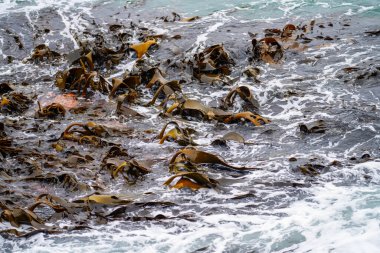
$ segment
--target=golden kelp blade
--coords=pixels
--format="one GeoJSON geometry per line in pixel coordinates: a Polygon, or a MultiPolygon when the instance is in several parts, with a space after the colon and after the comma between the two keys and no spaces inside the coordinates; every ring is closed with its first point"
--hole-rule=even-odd
{"type": "Polygon", "coordinates": [[[211,179],[205,174],[198,172],[180,172],[170,178],[163,184],[169,187],[174,180],[175,179],[179,177],[185,181],[181,181],[179,185],[178,186],[178,182],[173,186],[172,187],[180,189],[181,188],[190,186],[200,188],[214,188],[216,185],[216,181],[211,179]],[[194,182],[189,181],[190,179],[194,181],[194,182]],[[183,187],[180,186],[182,185],[183,187]]]}
{"type": "Polygon", "coordinates": [[[4,97],[3,96],[0,104],[2,106],[4,106],[9,105],[11,102],[8,98],[4,97]]]}
{"type": "Polygon", "coordinates": [[[192,148],[186,148],[179,151],[174,155],[170,161],[170,164],[173,164],[178,156],[184,154],[189,161],[190,161],[197,164],[217,164],[236,170],[244,171],[247,170],[253,170],[257,168],[239,167],[228,164],[222,159],[215,155],[202,151],[197,150],[192,148]]]}
{"type": "Polygon", "coordinates": [[[172,107],[167,110],[167,113],[173,113],[173,111],[177,111],[181,114],[184,114],[184,112],[198,112],[202,115],[204,119],[210,119],[208,120],[215,119],[223,119],[231,115],[233,113],[223,111],[223,110],[218,109],[209,107],[196,100],[189,99],[187,100],[181,101],[181,103],[173,103],[172,107]]]}
{"type": "Polygon", "coordinates": [[[189,179],[185,178],[181,178],[172,188],[180,189],[185,188],[189,188],[195,191],[201,188],[208,188],[196,183],[195,183],[189,179]]]}
{"type": "Polygon", "coordinates": [[[124,196],[108,195],[92,195],[87,197],[86,197],[75,200],[74,203],[91,203],[95,204],[112,205],[123,205],[131,203],[133,201],[130,199],[121,198],[124,196]]]}
{"type": "Polygon", "coordinates": [[[37,228],[43,227],[43,220],[38,217],[34,212],[27,210],[19,208],[16,208],[12,209],[4,209],[0,216],[5,220],[9,222],[12,226],[17,227],[18,227],[22,224],[27,224],[37,228]]]}
{"type": "Polygon", "coordinates": [[[141,43],[131,45],[130,48],[134,50],[136,52],[137,56],[138,59],[142,58],[142,57],[149,49],[152,45],[156,45],[157,44],[156,40],[148,40],[148,41],[141,43]]]}
{"type": "Polygon", "coordinates": [[[160,138],[159,144],[163,144],[166,140],[170,139],[174,139],[173,140],[181,145],[185,146],[190,144],[193,145],[197,145],[197,144],[193,142],[187,129],[183,129],[179,126],[177,122],[173,121],[166,123],[157,137],[159,140],[160,138]],[[174,125],[174,128],[165,133],[166,130],[169,125],[174,125]]]}
{"type": "Polygon", "coordinates": [[[255,114],[251,112],[242,112],[240,113],[234,114],[224,120],[225,123],[230,123],[240,119],[245,119],[249,121],[255,125],[256,126],[260,126],[266,124],[270,122],[271,121],[257,114],[255,114]]]}

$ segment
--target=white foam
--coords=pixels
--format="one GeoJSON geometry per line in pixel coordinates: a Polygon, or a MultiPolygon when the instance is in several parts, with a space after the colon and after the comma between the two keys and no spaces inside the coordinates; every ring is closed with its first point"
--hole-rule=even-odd
{"type": "Polygon", "coordinates": [[[358,164],[354,166],[354,169],[367,169],[371,170],[376,171],[380,170],[380,162],[373,161],[369,161],[367,162],[363,162],[365,163],[358,164]]]}
{"type": "MultiPolygon", "coordinates": [[[[32,252],[44,251],[53,253],[57,248],[64,249],[76,249],[76,252],[108,252],[112,247],[112,251],[135,252],[167,252],[192,251],[209,246],[208,250],[214,252],[223,252],[227,251],[244,252],[255,250],[259,252],[287,252],[293,248],[293,252],[375,252],[380,246],[379,238],[380,234],[379,222],[380,214],[380,193],[378,187],[360,187],[356,186],[340,187],[329,183],[313,189],[314,195],[302,201],[298,201],[286,208],[267,212],[258,210],[258,214],[250,215],[238,214],[234,215],[220,214],[213,214],[199,218],[197,222],[190,222],[183,220],[178,220],[175,226],[166,227],[164,224],[152,223],[139,228],[127,229],[129,223],[114,222],[105,227],[99,227],[98,229],[70,235],[62,235],[63,239],[58,239],[59,236],[52,235],[49,239],[45,239],[40,235],[34,237],[28,242],[33,245],[32,252]]],[[[17,246],[24,247],[28,244],[24,241],[17,246]]],[[[17,249],[13,252],[20,252],[21,248],[17,249]]]]}
{"type": "Polygon", "coordinates": [[[205,33],[203,33],[197,36],[197,39],[195,43],[194,42],[195,47],[194,48],[193,53],[195,53],[197,49],[198,48],[202,46],[203,46],[207,39],[208,34],[215,31],[221,26],[225,23],[223,22],[219,22],[209,27],[208,28],[205,33]]]}
{"type": "Polygon", "coordinates": [[[219,11],[221,12],[217,12],[210,16],[203,19],[205,23],[206,22],[217,22],[209,26],[205,32],[197,36],[196,42],[194,43],[193,47],[192,54],[196,53],[198,49],[203,48],[207,39],[209,34],[218,30],[218,28],[222,26],[226,23],[231,19],[231,17],[227,17],[225,11],[219,11]]]}

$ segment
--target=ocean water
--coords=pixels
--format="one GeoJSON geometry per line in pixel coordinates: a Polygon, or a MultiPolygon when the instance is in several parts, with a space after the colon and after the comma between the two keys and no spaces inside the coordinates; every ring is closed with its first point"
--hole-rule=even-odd
{"type": "MultiPolygon", "coordinates": [[[[252,252],[296,252],[377,253],[380,249],[380,36],[370,36],[364,32],[380,30],[380,0],[326,0],[188,1],[184,0],[108,1],[58,1],[44,0],[26,1],[0,0],[0,62],[0,81],[32,79],[36,80],[32,93],[42,98],[48,89],[55,92],[53,83],[47,88],[40,79],[54,74],[59,68],[55,66],[32,66],[23,62],[37,43],[44,43],[62,52],[68,52],[78,47],[73,37],[75,33],[86,31],[94,20],[101,25],[134,21],[156,32],[170,35],[181,34],[184,41],[165,43],[152,56],[155,61],[172,57],[166,48],[180,48],[182,55],[191,55],[205,47],[222,42],[237,63],[237,73],[248,65],[249,33],[261,33],[266,28],[281,28],[288,23],[306,23],[312,20],[327,27],[314,32],[313,36],[321,34],[335,38],[301,52],[292,52],[286,55],[286,60],[279,66],[261,65],[261,83],[257,84],[237,74],[233,77],[238,79],[237,84],[250,85],[260,105],[261,114],[271,119],[271,124],[254,129],[239,125],[225,127],[203,122],[183,122],[203,133],[197,141],[203,145],[230,130],[238,131],[247,139],[260,145],[253,146],[231,143],[229,150],[205,145],[204,150],[220,154],[231,162],[242,165],[257,166],[260,170],[241,175],[210,169],[210,173],[223,184],[220,190],[201,189],[197,192],[169,190],[161,185],[169,175],[165,162],[155,165],[153,173],[137,187],[111,186],[110,193],[141,195],[145,192],[154,192],[154,201],[168,201],[178,204],[174,207],[133,210],[125,215],[181,217],[188,215],[191,219],[176,218],[167,220],[137,221],[119,219],[103,225],[93,224],[92,229],[53,235],[38,234],[26,239],[0,237],[0,251],[7,252],[252,252]],[[300,135],[298,124],[323,119],[328,124],[326,134],[300,135]],[[327,169],[314,178],[295,171],[296,167],[305,163],[323,164],[327,169]],[[9,46],[4,31],[7,27],[23,37],[26,50],[18,51],[9,46]],[[163,24],[158,17],[171,15],[174,11],[185,17],[200,16],[195,22],[163,24]],[[373,71],[377,74],[360,79],[348,75],[341,77],[343,67],[359,67],[366,73],[373,71]],[[33,41],[27,41],[34,31],[34,26],[48,25],[56,32],[33,41]],[[10,54],[16,59],[11,65],[4,62],[10,54]],[[297,162],[290,162],[289,157],[297,157],[297,162]]],[[[146,157],[153,156],[164,159],[173,154],[173,143],[158,144],[145,141],[118,140],[132,153],[146,157]]],[[[210,105],[231,87],[205,87],[195,82],[183,87],[185,93],[210,105]]],[[[159,121],[156,111],[138,106],[134,108],[151,116],[141,122],[124,122],[148,129],[165,123],[159,121]]],[[[119,76],[135,63],[131,58],[122,63],[110,77],[119,76]]],[[[46,133],[36,133],[39,139],[44,140],[46,133]]],[[[0,223],[1,230],[11,227],[4,223],[0,223]]],[[[56,133],[58,129],[53,129],[48,133],[56,133]]]]}

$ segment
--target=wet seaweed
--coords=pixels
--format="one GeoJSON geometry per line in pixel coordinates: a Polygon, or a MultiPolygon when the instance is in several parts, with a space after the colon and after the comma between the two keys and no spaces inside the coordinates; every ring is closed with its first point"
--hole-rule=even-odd
{"type": "MultiPolygon", "coordinates": [[[[56,72],[42,80],[25,80],[44,84],[44,94],[38,97],[24,91],[27,83],[19,78],[0,83],[0,113],[21,118],[0,121],[0,211],[0,221],[16,228],[0,231],[1,236],[29,237],[39,233],[53,234],[82,229],[90,229],[93,224],[103,224],[115,219],[138,222],[180,219],[194,221],[194,216],[183,214],[170,216],[166,214],[148,215],[148,211],[174,207],[177,203],[162,201],[151,193],[144,193],[144,185],[149,184],[160,187],[162,191],[191,189],[191,195],[203,190],[222,190],[229,180],[239,180],[246,173],[257,171],[258,167],[244,164],[256,163],[260,158],[227,162],[223,157],[229,157],[226,147],[237,148],[247,145],[265,145],[265,138],[280,138],[279,131],[268,116],[268,111],[261,111],[260,96],[254,85],[259,85],[265,91],[264,82],[267,69],[284,63],[295,52],[299,53],[310,47],[324,47],[325,43],[337,40],[336,36],[314,32],[330,25],[311,22],[304,24],[287,24],[281,28],[266,28],[263,32],[250,33],[250,40],[244,42],[246,60],[237,59],[237,53],[223,41],[197,47],[192,51],[173,47],[173,40],[185,40],[187,35],[161,34],[135,23],[122,23],[106,24],[104,29],[90,29],[79,32],[73,36],[79,48],[66,52],[51,49],[47,42],[30,48],[25,63],[38,67],[45,64],[56,72]],[[218,95],[212,94],[210,102],[194,97],[195,92],[205,95],[211,86],[218,91],[218,95]],[[253,143],[245,140],[241,131],[259,132],[253,143]],[[160,147],[151,154],[149,150],[141,151],[141,146],[156,145],[160,147]],[[118,71],[124,62],[131,64],[130,68],[118,71]],[[71,225],[67,227],[59,227],[61,221],[68,221],[71,225]],[[209,125],[208,132],[198,127],[205,124],[209,125]],[[149,119],[152,123],[149,130],[145,124],[149,119]],[[142,208],[146,213],[130,212],[142,208]],[[25,138],[20,137],[19,132],[25,133],[25,138]],[[121,189],[118,195],[113,189],[121,189]],[[240,77],[244,82],[236,82],[240,77]]],[[[375,64],[366,68],[354,66],[343,68],[336,76],[349,82],[376,79],[379,69],[375,64]]],[[[315,179],[337,163],[326,166],[311,162],[304,163],[292,156],[289,161],[295,164],[294,174],[315,179]]],[[[313,139],[313,134],[329,134],[330,130],[324,120],[311,122],[298,124],[297,132],[313,139]]],[[[161,23],[173,26],[199,20],[198,16],[185,18],[176,13],[157,19],[161,23]]],[[[267,187],[303,187],[306,183],[282,182],[259,182],[267,187]]],[[[254,191],[229,197],[235,201],[256,197],[254,191]]],[[[17,34],[9,31],[19,49],[24,49],[27,45],[17,34]]],[[[289,90],[282,93],[283,99],[300,96],[298,91],[289,90]]],[[[366,36],[378,36],[378,31],[366,31],[366,36]]],[[[316,63],[319,59],[305,59],[304,64],[316,63]]]]}

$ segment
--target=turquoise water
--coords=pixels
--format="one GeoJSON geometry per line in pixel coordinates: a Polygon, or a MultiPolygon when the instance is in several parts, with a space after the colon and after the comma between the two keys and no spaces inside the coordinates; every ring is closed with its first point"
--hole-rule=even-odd
{"type": "Polygon", "coordinates": [[[48,1],[36,0],[30,1],[0,0],[0,11],[11,10],[17,10],[22,11],[26,8],[33,7],[59,6],[72,5],[80,6],[81,5],[88,6],[89,4],[102,5],[120,6],[143,3],[141,7],[148,12],[160,10],[165,10],[177,12],[186,15],[193,15],[206,16],[222,10],[229,12],[234,16],[241,18],[254,19],[274,19],[282,17],[293,18],[311,18],[320,15],[326,16],[348,14],[348,15],[371,16],[380,15],[380,3],[376,0],[317,0],[268,0],[246,1],[242,0],[224,1],[208,1],[196,0],[192,1],[188,0],[183,1],[177,0],[153,0],[141,1],[137,0],[123,1],[118,0],[108,1],[93,0],[81,1],[71,1],[67,3],[64,1],[48,1]]]}
{"type": "Polygon", "coordinates": [[[162,0],[152,1],[146,1],[146,7],[154,9],[169,9],[180,13],[184,13],[190,15],[198,15],[202,16],[211,14],[218,11],[223,10],[234,11],[234,15],[241,18],[266,19],[285,17],[311,18],[319,14],[325,16],[346,13],[359,14],[367,16],[380,15],[380,3],[376,0],[362,0],[358,1],[336,0],[323,1],[313,0],[270,0],[248,1],[239,0],[231,1],[206,1],[198,0],[192,1],[162,0]]]}

